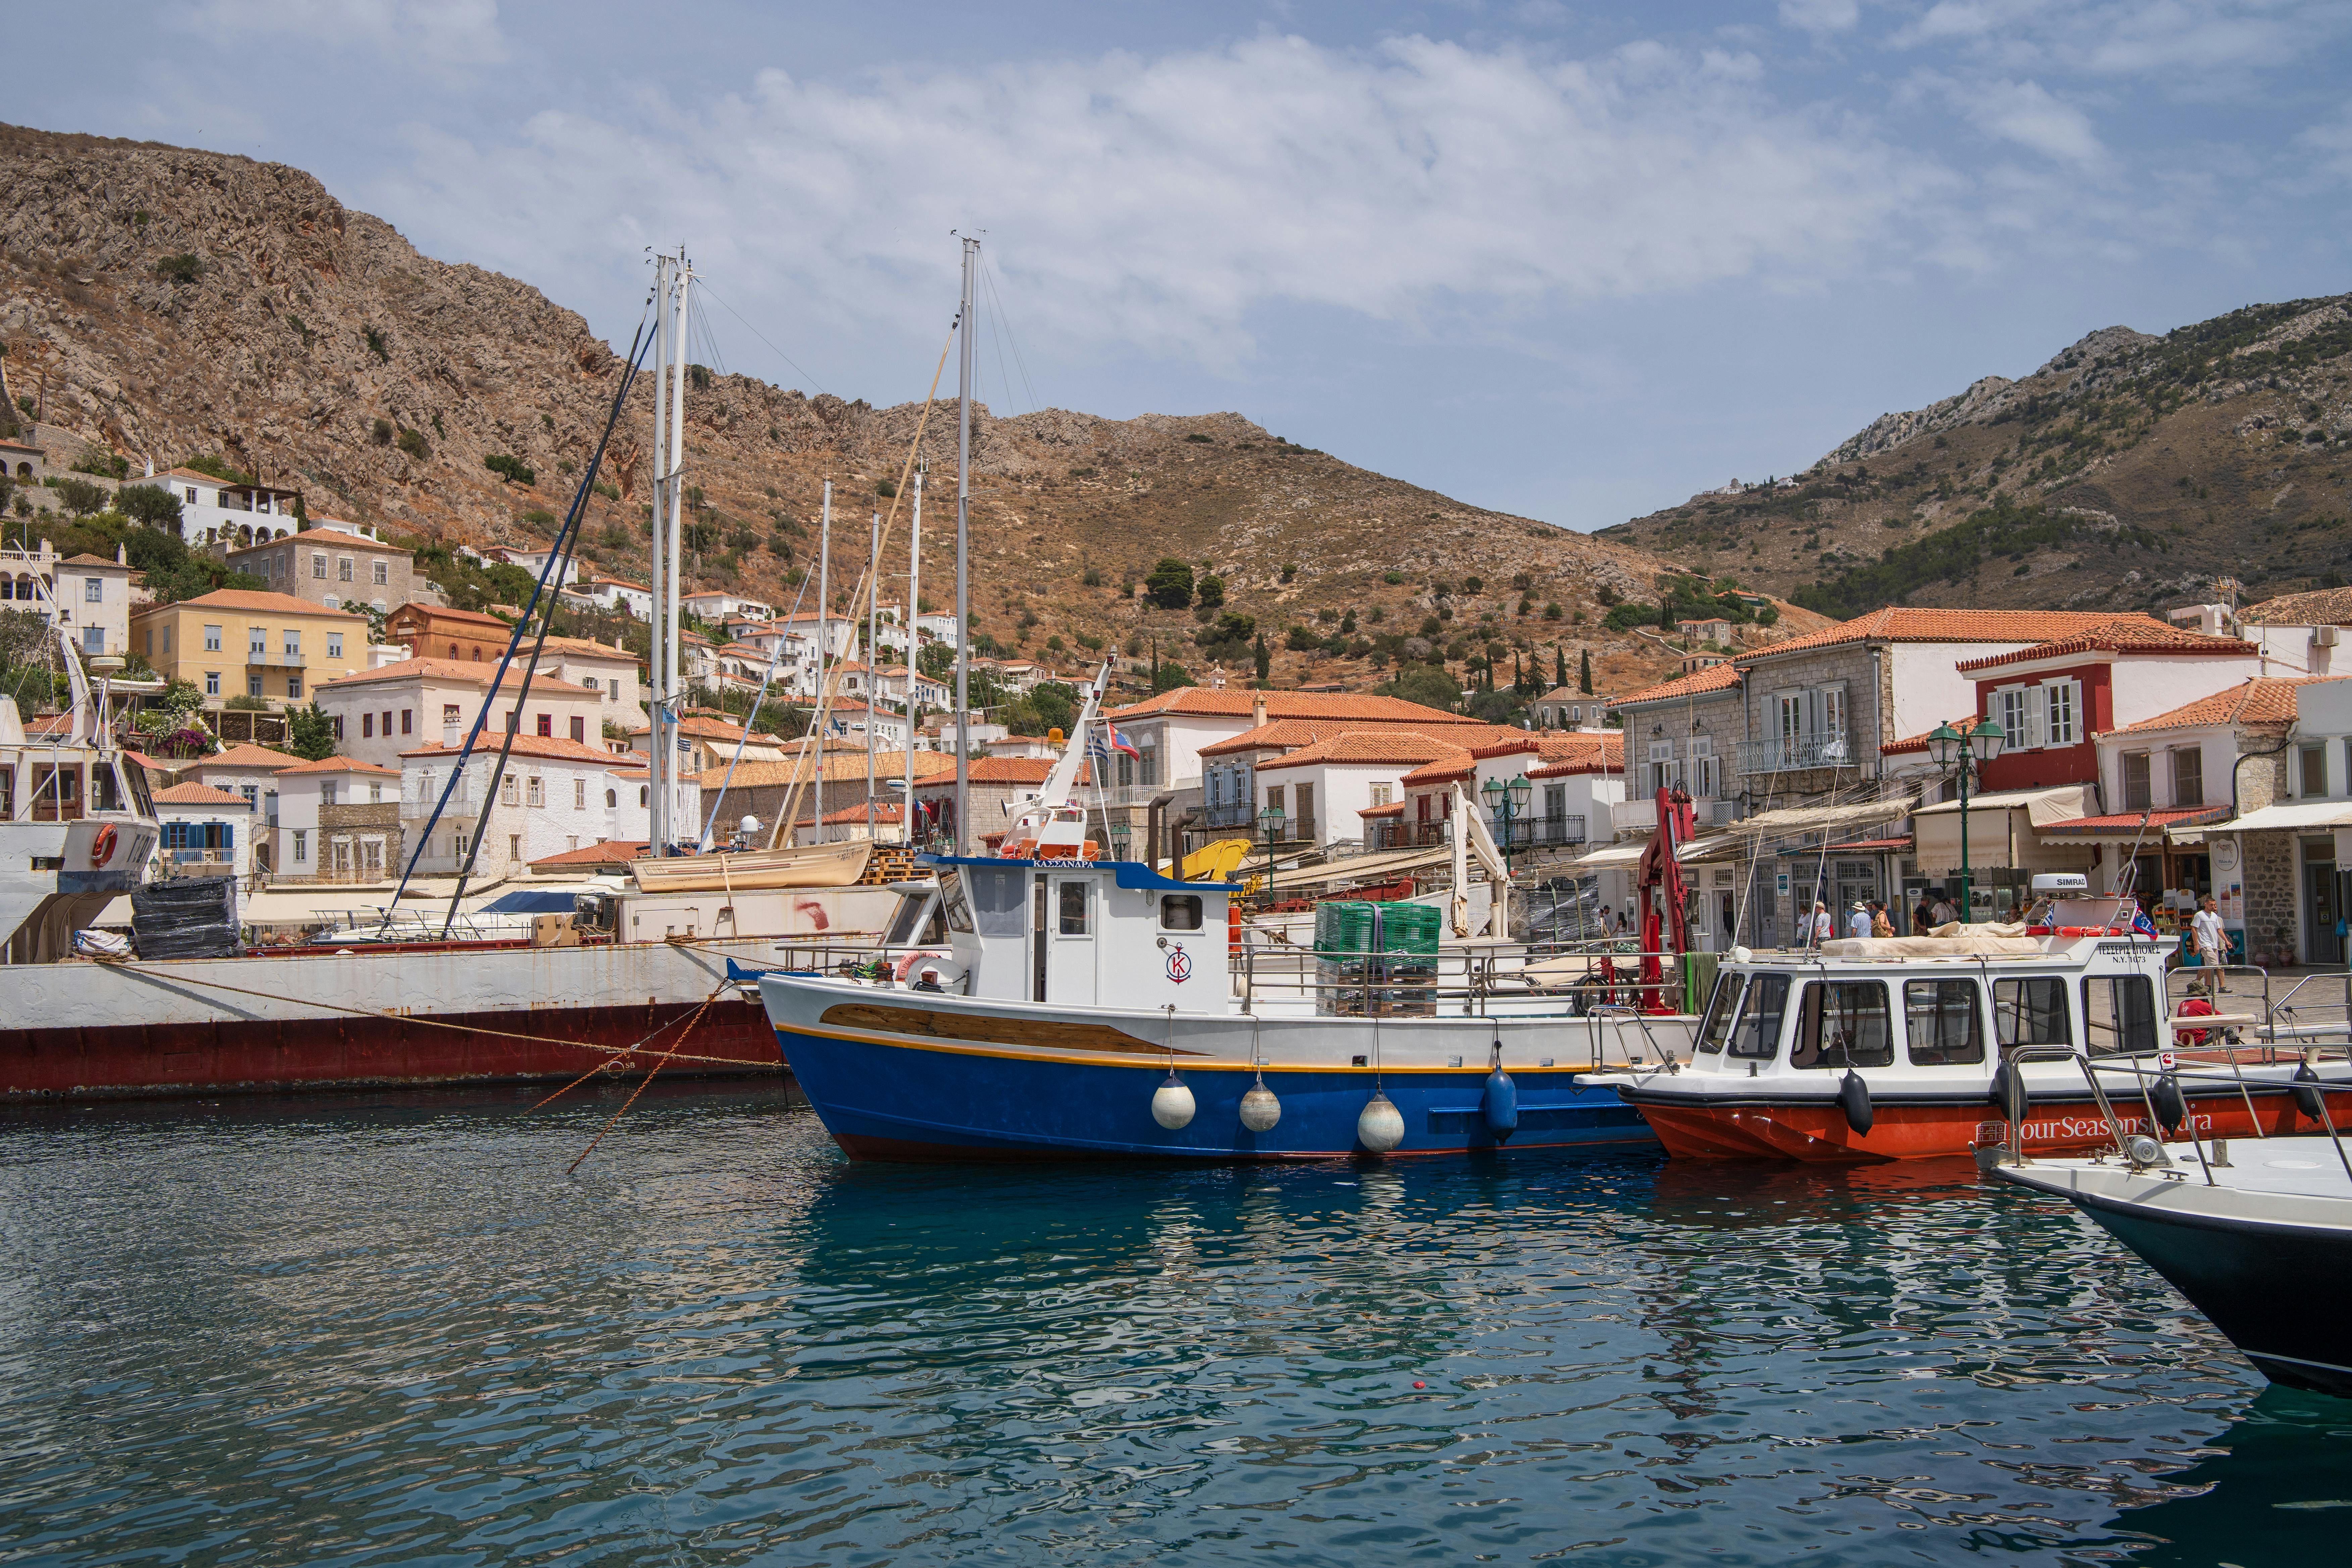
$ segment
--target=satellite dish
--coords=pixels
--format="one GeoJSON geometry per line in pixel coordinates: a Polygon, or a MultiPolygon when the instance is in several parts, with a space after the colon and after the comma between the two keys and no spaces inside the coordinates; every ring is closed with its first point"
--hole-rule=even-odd
{"type": "Polygon", "coordinates": [[[740,831],[747,835],[757,831],[761,825],[756,816],[747,815],[740,819],[739,826],[740,831]]]}

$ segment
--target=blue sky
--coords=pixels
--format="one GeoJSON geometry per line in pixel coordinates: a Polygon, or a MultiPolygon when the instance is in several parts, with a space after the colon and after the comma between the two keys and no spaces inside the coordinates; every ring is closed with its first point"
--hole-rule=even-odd
{"type": "Polygon", "coordinates": [[[195,144],[300,165],[434,255],[523,277],[625,342],[645,287],[644,247],[686,242],[709,282],[715,351],[730,368],[884,404],[920,396],[955,303],[956,228],[984,231],[998,310],[982,341],[982,394],[1001,413],[1049,405],[1114,416],[1235,409],[1288,437],[1469,500],[1589,530],[1725,482],[1801,468],[1881,412],[1930,402],[1988,373],[2019,375],[2098,326],[2161,331],[2249,302],[2352,290],[2352,4],[2282,0],[2174,0],[2147,5],[1810,0],[1748,5],[1391,4],[629,5],[458,0],[175,0],[29,12],[15,21],[13,55],[103,65],[12,73],[5,118],[42,127],[195,144]]]}

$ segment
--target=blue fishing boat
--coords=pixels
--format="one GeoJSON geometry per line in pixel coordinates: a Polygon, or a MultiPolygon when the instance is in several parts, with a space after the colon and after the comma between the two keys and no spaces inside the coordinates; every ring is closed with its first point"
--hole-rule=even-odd
{"type": "MultiPolygon", "coordinates": [[[[1409,953],[1383,935],[1381,906],[1365,906],[1373,939],[1343,952],[1293,947],[1272,962],[1243,963],[1236,882],[1174,878],[1144,862],[1091,858],[1085,808],[1069,798],[1103,682],[1097,679],[1055,773],[1006,835],[1004,856],[923,858],[938,889],[930,938],[871,953],[851,972],[768,973],[758,988],[786,1062],[834,1137],[852,1156],[925,1159],[1115,1157],[1251,1162],[1535,1149],[1618,1149],[1654,1142],[1652,1131],[1613,1086],[1628,1069],[1685,1057],[1691,1020],[1580,1006],[1571,988],[1548,984],[1538,956],[1495,941],[1409,953]]],[[[1416,914],[1434,938],[1436,910],[1412,905],[1384,917],[1400,928],[1416,914]]]]}

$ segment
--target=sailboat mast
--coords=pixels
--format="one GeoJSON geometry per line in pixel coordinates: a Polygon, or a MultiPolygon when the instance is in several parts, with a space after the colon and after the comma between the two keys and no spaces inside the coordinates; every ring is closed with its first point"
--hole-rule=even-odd
{"type": "Polygon", "coordinates": [[[902,797],[901,844],[911,847],[914,840],[914,730],[917,713],[916,687],[919,670],[920,599],[919,595],[919,561],[924,470],[919,462],[913,476],[913,486],[906,618],[908,681],[905,686],[906,715],[909,731],[905,748],[905,787],[902,797]]]}
{"type": "Polygon", "coordinates": [[[971,638],[969,592],[969,512],[971,436],[971,393],[974,368],[973,287],[978,239],[962,237],[961,300],[959,315],[959,435],[956,542],[956,717],[955,853],[971,854],[969,783],[969,654],[971,638]]]}
{"type": "Polygon", "coordinates": [[[666,605],[667,668],[670,686],[664,779],[672,794],[664,816],[669,830],[664,835],[662,853],[667,855],[677,836],[677,751],[675,739],[685,687],[681,668],[680,610],[680,580],[683,566],[682,527],[683,393],[686,382],[688,303],[692,272],[682,246],[677,259],[674,322],[670,339],[673,380],[670,405],[668,470],[669,497],[667,548],[670,562],[666,605]]]}
{"type": "Polygon", "coordinates": [[[867,672],[866,744],[867,770],[866,819],[869,842],[875,837],[874,818],[877,770],[875,742],[878,714],[878,654],[877,639],[881,518],[878,509],[871,512],[868,571],[868,617],[865,651],[867,672]]]}
{"type": "Polygon", "coordinates": [[[656,257],[653,404],[653,482],[651,486],[649,690],[649,838],[652,855],[666,854],[667,798],[666,757],[669,744],[665,722],[663,698],[667,689],[667,647],[661,630],[662,605],[665,602],[665,533],[667,489],[663,476],[667,441],[668,381],[665,374],[668,356],[670,258],[656,257]]]}

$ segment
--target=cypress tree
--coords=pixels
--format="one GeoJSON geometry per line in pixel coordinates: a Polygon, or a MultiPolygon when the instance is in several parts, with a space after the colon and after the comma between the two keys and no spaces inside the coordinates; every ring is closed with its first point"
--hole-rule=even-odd
{"type": "Polygon", "coordinates": [[[1580,650],[1579,687],[1580,693],[1588,696],[1593,693],[1591,664],[1589,647],[1580,650]]]}

